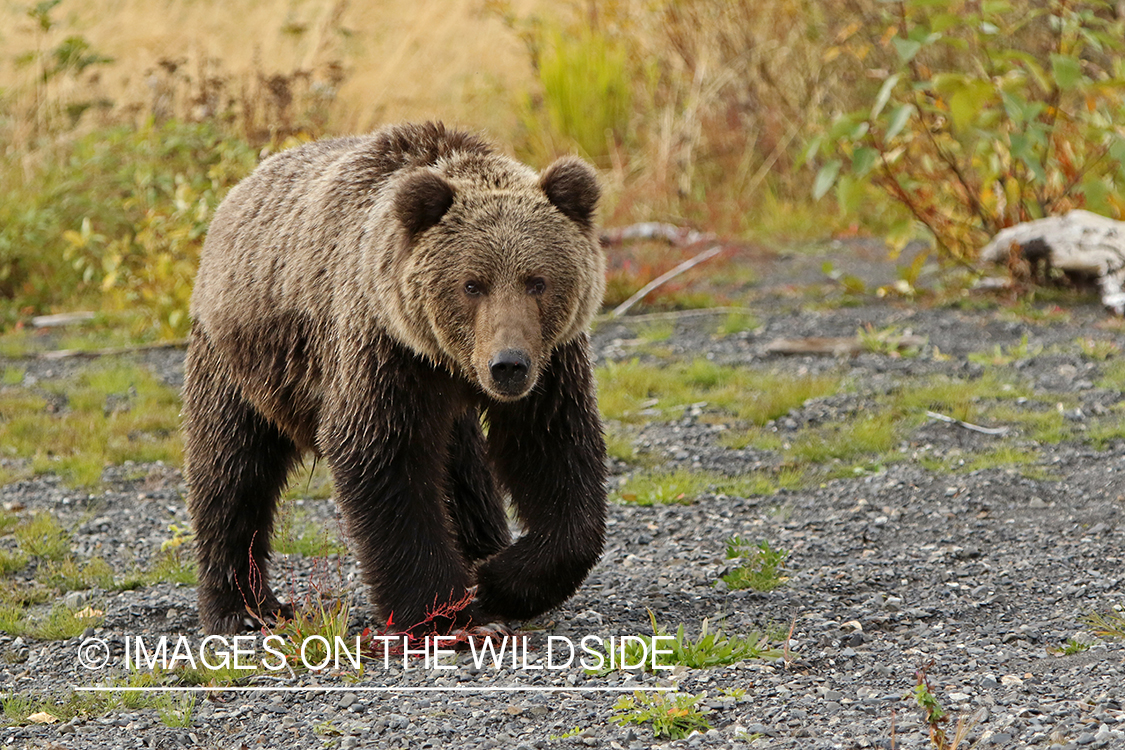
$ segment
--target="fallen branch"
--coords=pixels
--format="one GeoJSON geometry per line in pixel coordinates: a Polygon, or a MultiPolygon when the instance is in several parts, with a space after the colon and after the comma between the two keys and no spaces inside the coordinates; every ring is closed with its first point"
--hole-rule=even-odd
{"type": "Polygon", "coordinates": [[[676,246],[687,246],[716,239],[713,234],[704,234],[692,229],[659,222],[643,222],[622,227],[604,230],[600,238],[603,245],[610,246],[619,245],[631,241],[660,239],[676,246]]]}
{"type": "Polygon", "coordinates": [[[93,358],[105,356],[116,356],[141,352],[171,349],[181,349],[187,347],[187,339],[181,339],[173,341],[149,344],[88,350],[67,349],[44,352],[23,357],[47,360],[58,360],[70,358],[93,358]]]}
{"type": "Polygon", "coordinates": [[[75,312],[36,316],[31,319],[30,324],[36,328],[44,328],[61,327],[79,323],[89,322],[95,318],[95,313],[90,311],[82,311],[80,312],[75,312]]]}
{"type": "MultiPolygon", "coordinates": [[[[633,322],[640,322],[651,320],[671,319],[676,320],[686,318],[736,314],[754,315],[753,311],[749,308],[738,306],[722,306],[709,308],[697,308],[681,310],[662,311],[629,316],[628,321],[633,322]]],[[[616,319],[612,312],[597,317],[597,322],[603,322],[616,319]]]]}
{"type": "MultiPolygon", "coordinates": [[[[855,355],[871,349],[860,337],[807,337],[805,338],[778,338],[766,345],[765,350],[769,354],[800,355],[808,354],[841,356],[846,355],[855,355]]],[[[904,351],[921,347],[927,343],[925,337],[909,334],[905,334],[885,341],[887,347],[892,347],[898,351],[904,351]]]]}
{"type": "Polygon", "coordinates": [[[650,282],[611,312],[611,317],[620,317],[639,301],[660,286],[697,265],[706,261],[722,252],[724,248],[720,245],[716,245],[696,255],[650,282]]]}
{"type": "Polygon", "coordinates": [[[942,414],[927,410],[926,414],[929,418],[951,424],[986,435],[1000,436],[1005,434],[1009,431],[1009,427],[988,428],[970,423],[942,414]]]}

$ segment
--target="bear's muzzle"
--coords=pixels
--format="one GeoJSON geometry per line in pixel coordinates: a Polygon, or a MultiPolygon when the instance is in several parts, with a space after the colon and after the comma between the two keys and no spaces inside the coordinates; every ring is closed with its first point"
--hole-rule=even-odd
{"type": "Polygon", "coordinates": [[[501,393],[507,396],[517,397],[523,394],[528,383],[531,361],[527,353],[518,349],[504,349],[493,356],[488,364],[493,387],[501,393]]]}

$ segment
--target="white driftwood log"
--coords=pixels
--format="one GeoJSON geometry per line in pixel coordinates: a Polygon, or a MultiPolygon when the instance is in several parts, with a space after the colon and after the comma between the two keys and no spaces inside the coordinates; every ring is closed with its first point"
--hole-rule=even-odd
{"type": "Polygon", "coordinates": [[[1125,314],[1125,222],[1116,221],[1084,210],[1073,210],[1062,216],[1046,218],[1019,224],[1000,231],[981,251],[981,259],[987,262],[1007,263],[1012,246],[1017,245],[1026,259],[1044,258],[1051,266],[1069,274],[1078,274],[1097,278],[1103,303],[1119,316],[1125,314]]]}

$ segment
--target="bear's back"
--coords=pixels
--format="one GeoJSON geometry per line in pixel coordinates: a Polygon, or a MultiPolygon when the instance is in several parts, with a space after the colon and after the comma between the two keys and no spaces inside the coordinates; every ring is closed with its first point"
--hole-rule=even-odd
{"type": "Polygon", "coordinates": [[[345,279],[363,237],[366,216],[372,212],[382,187],[398,171],[434,165],[455,155],[492,154],[488,144],[472,134],[449,130],[439,123],[393,125],[366,136],[329,139],[311,143],[273,155],[231,191],[214,214],[201,258],[191,305],[191,316],[215,334],[229,325],[238,326],[249,318],[260,319],[286,312],[327,315],[334,289],[345,279]]]}

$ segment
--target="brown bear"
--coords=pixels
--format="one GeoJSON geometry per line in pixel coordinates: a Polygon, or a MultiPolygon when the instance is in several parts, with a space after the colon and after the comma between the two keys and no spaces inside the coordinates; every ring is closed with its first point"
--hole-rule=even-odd
{"type": "Polygon", "coordinates": [[[577,158],[561,158],[539,174],[471,135],[431,123],[391,126],[367,136],[332,139],[297,147],[269,158],[232,190],[216,211],[204,247],[193,296],[184,390],[185,463],[198,559],[200,622],[207,633],[235,632],[292,612],[270,590],[267,567],[275,505],[293,467],[309,451],[325,460],[333,475],[338,506],[373,603],[398,626],[444,632],[536,616],[571,597],[601,554],[605,528],[605,447],[597,407],[587,329],[603,294],[605,261],[592,219],[600,193],[592,168],[577,158]],[[509,496],[525,533],[511,541],[504,496],[509,496]]]}

